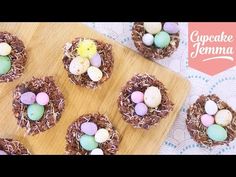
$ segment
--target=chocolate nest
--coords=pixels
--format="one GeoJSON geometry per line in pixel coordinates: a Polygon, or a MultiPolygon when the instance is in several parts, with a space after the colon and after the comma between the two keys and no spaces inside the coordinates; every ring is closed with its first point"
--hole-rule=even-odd
{"type": "Polygon", "coordinates": [[[15,36],[7,32],[0,32],[0,44],[1,42],[5,42],[7,43],[12,47],[12,51],[11,52],[8,56],[9,56],[11,61],[11,65],[12,65],[10,70],[8,73],[1,75],[0,76],[0,83],[5,82],[10,82],[18,78],[22,75],[27,60],[25,47],[22,41],[20,40],[15,36]]]}
{"type": "Polygon", "coordinates": [[[52,76],[48,76],[50,77],[38,78],[34,78],[34,77],[29,81],[25,83],[17,85],[15,90],[13,94],[13,112],[17,120],[17,124],[21,127],[26,129],[26,133],[29,135],[35,135],[41,132],[43,132],[53,127],[60,119],[62,113],[64,109],[64,99],[63,95],[55,83],[52,76]],[[24,92],[30,91],[36,94],[40,92],[45,92],[48,94],[49,98],[49,102],[48,104],[44,106],[45,110],[43,117],[38,121],[32,121],[28,118],[27,113],[27,105],[23,104],[20,100],[21,94],[26,93],[24,92]]]}
{"type": "Polygon", "coordinates": [[[205,145],[209,147],[226,144],[229,145],[229,141],[230,142],[235,139],[236,133],[236,112],[229,106],[224,102],[217,96],[214,93],[213,95],[209,95],[207,96],[201,95],[193,105],[191,105],[187,111],[187,117],[186,122],[187,128],[192,138],[197,142],[203,145],[205,145]],[[213,101],[217,104],[218,108],[218,110],[225,109],[229,110],[232,113],[233,117],[231,122],[228,126],[224,127],[226,130],[228,135],[226,140],[221,142],[217,141],[214,141],[209,138],[207,134],[207,127],[204,126],[201,122],[201,115],[205,114],[205,109],[204,107],[207,100],[211,100],[213,101]]]}
{"type": "Polygon", "coordinates": [[[66,140],[67,143],[66,148],[66,154],[73,155],[89,155],[90,152],[83,149],[80,145],[79,141],[80,137],[85,133],[82,133],[80,127],[82,123],[87,122],[93,122],[98,125],[98,129],[103,128],[107,129],[109,133],[110,137],[109,140],[108,140],[103,143],[99,143],[99,148],[103,150],[105,156],[106,155],[115,155],[118,150],[119,141],[119,137],[118,133],[112,125],[112,124],[105,115],[99,114],[100,113],[96,113],[94,114],[86,114],[81,116],[74,122],[70,125],[67,131],[66,140]]]}
{"type": "MultiPolygon", "coordinates": [[[[144,22],[136,22],[133,24],[132,31],[132,37],[135,46],[142,55],[147,58],[156,61],[160,59],[162,59],[166,57],[170,57],[178,47],[179,45],[180,38],[179,37],[179,32],[175,34],[170,34],[170,36],[171,40],[169,45],[163,49],[155,47],[154,45],[151,46],[147,46],[143,43],[142,38],[145,33],[144,24],[144,22]]],[[[162,25],[164,24],[163,22],[162,25]]]]}
{"type": "Polygon", "coordinates": [[[167,95],[167,90],[161,82],[157,80],[154,76],[146,74],[137,74],[130,79],[122,89],[118,99],[118,106],[124,120],[129,123],[135,128],[139,128],[148,129],[153,125],[157,124],[160,120],[166,117],[173,108],[174,105],[167,95]],[[131,96],[132,92],[136,91],[140,91],[144,93],[144,92],[149,86],[154,86],[159,88],[162,96],[161,104],[156,108],[148,108],[148,113],[144,116],[140,116],[136,114],[135,113],[135,105],[136,104],[131,101],[131,96]]]}
{"type": "Polygon", "coordinates": [[[103,75],[102,79],[97,82],[92,81],[89,77],[87,73],[87,72],[80,75],[75,75],[69,72],[69,66],[72,60],[77,56],[76,51],[77,45],[78,45],[80,41],[87,39],[88,38],[84,38],[78,37],[71,42],[73,43],[67,43],[64,48],[64,55],[63,59],[64,67],[67,70],[68,74],[69,79],[70,77],[71,82],[77,85],[79,85],[83,87],[91,88],[92,89],[96,88],[111,77],[112,69],[113,69],[114,61],[112,55],[112,45],[107,43],[102,42],[94,39],[90,39],[94,41],[97,46],[97,50],[102,59],[102,65],[98,68],[102,71],[103,75]]]}
{"type": "Polygon", "coordinates": [[[1,150],[7,153],[7,155],[28,155],[32,154],[28,151],[29,150],[25,148],[19,141],[11,139],[5,138],[0,138],[0,150],[1,150]]]}

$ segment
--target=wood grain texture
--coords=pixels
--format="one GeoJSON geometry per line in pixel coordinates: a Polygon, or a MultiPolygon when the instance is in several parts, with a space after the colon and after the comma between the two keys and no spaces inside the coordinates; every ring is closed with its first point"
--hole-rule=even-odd
{"type": "Polygon", "coordinates": [[[138,54],[116,42],[101,35],[84,25],[77,23],[0,23],[0,31],[7,31],[16,35],[23,41],[27,49],[28,55],[28,59],[25,71],[23,76],[13,82],[0,84],[0,137],[14,138],[19,140],[34,154],[64,154],[65,146],[65,137],[68,126],[81,115],[87,113],[99,112],[107,115],[113,124],[119,132],[121,141],[118,154],[157,154],[161,145],[173,123],[189,91],[190,86],[188,81],[177,74],[159,65],[144,58],[138,54]],[[63,93],[65,98],[65,110],[62,115],[61,119],[56,126],[45,132],[35,136],[25,136],[25,130],[17,126],[15,118],[12,111],[12,93],[17,84],[30,80],[32,76],[39,77],[53,75],[57,84],[63,93]],[[170,98],[174,104],[174,109],[167,118],[161,121],[157,126],[153,127],[149,130],[134,129],[122,119],[118,109],[117,100],[121,88],[133,75],[138,73],[146,73],[154,75],[166,86],[170,98]],[[92,90],[76,86],[70,82],[64,69],[62,61],[64,44],[71,41],[77,36],[93,38],[111,43],[113,47],[114,67],[111,78],[107,81],[98,89],[92,90]]]}

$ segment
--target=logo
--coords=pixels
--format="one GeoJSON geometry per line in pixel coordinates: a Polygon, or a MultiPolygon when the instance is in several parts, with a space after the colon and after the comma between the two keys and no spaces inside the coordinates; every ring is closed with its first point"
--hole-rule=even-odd
{"type": "Polygon", "coordinates": [[[205,73],[212,76],[217,74],[230,68],[236,66],[236,23],[212,23],[189,23],[188,42],[188,50],[189,66],[195,69],[205,73]]]}

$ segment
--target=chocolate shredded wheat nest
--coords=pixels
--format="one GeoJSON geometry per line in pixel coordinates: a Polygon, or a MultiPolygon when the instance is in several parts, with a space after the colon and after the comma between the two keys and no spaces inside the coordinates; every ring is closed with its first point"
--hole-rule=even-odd
{"type": "Polygon", "coordinates": [[[96,88],[111,77],[112,69],[113,69],[114,61],[112,55],[112,45],[104,42],[93,39],[89,39],[94,41],[97,46],[97,50],[100,55],[102,59],[102,65],[98,68],[102,71],[103,75],[102,79],[97,82],[92,81],[89,77],[87,73],[87,72],[80,75],[75,75],[69,72],[69,66],[72,60],[77,56],[76,51],[77,46],[79,42],[89,38],[84,38],[78,37],[71,42],[73,43],[67,43],[64,48],[64,55],[63,59],[64,67],[67,70],[68,74],[69,79],[70,77],[71,82],[77,85],[79,85],[83,87],[92,88],[92,89],[96,88]]]}
{"type": "Polygon", "coordinates": [[[64,96],[56,85],[54,81],[52,76],[48,76],[50,77],[38,78],[33,77],[32,80],[28,81],[28,82],[17,85],[15,90],[13,93],[13,112],[17,120],[17,124],[21,127],[26,129],[26,133],[29,135],[35,135],[41,132],[43,132],[51,128],[59,121],[65,105],[64,100],[64,96]],[[49,98],[49,103],[43,107],[45,108],[45,109],[43,117],[38,121],[33,121],[29,119],[28,120],[27,111],[27,105],[23,104],[20,100],[21,94],[26,93],[24,92],[30,91],[36,94],[40,92],[45,92],[48,94],[49,98]]]}
{"type": "MultiPolygon", "coordinates": [[[[155,47],[154,45],[150,46],[147,46],[143,43],[142,38],[145,33],[144,24],[144,22],[136,22],[133,24],[132,31],[132,37],[135,46],[142,55],[147,58],[156,61],[160,59],[164,59],[166,57],[170,57],[178,47],[179,45],[180,38],[179,37],[179,32],[175,34],[169,34],[171,39],[170,42],[170,43],[167,47],[162,49],[160,48],[155,47]]],[[[164,24],[163,22],[162,25],[164,24]]]]}
{"type": "Polygon", "coordinates": [[[102,149],[104,153],[104,155],[115,155],[118,150],[119,140],[120,142],[118,133],[112,125],[112,124],[105,115],[103,115],[99,113],[94,113],[96,114],[85,114],[81,116],[68,127],[66,138],[66,154],[73,155],[89,155],[90,151],[86,151],[86,150],[82,148],[79,142],[80,137],[84,134],[81,130],[80,127],[82,123],[87,122],[93,122],[98,125],[98,129],[103,128],[107,129],[109,133],[110,136],[108,140],[103,143],[99,143],[99,147],[98,148],[102,149]]]}
{"type": "Polygon", "coordinates": [[[160,120],[166,117],[173,108],[174,104],[172,102],[168,97],[167,92],[167,90],[161,82],[157,80],[154,76],[146,74],[137,74],[130,79],[122,89],[119,96],[118,101],[118,106],[124,120],[129,123],[135,128],[139,128],[148,129],[153,125],[157,124],[160,120]],[[154,86],[159,88],[162,96],[161,104],[156,108],[148,108],[148,113],[144,116],[140,116],[136,114],[135,113],[135,105],[136,104],[131,101],[131,96],[132,92],[136,91],[140,91],[144,93],[146,89],[151,86],[154,86]]]}
{"type": "Polygon", "coordinates": [[[186,124],[188,130],[192,138],[197,142],[203,145],[205,145],[209,147],[226,144],[229,145],[229,141],[230,143],[236,136],[236,113],[228,104],[223,101],[217,96],[214,93],[213,95],[209,95],[207,96],[201,95],[193,105],[191,105],[187,111],[187,115],[186,124]],[[233,117],[231,123],[227,126],[223,127],[226,129],[227,133],[227,139],[224,141],[220,142],[214,141],[209,138],[207,134],[207,127],[204,126],[201,122],[201,115],[205,114],[205,110],[204,107],[207,100],[211,100],[213,101],[217,104],[218,108],[218,110],[226,109],[230,111],[231,112],[233,117]]]}
{"type": "Polygon", "coordinates": [[[18,78],[22,75],[27,60],[25,47],[22,41],[15,36],[7,32],[0,32],[0,44],[1,42],[5,42],[7,43],[12,47],[12,51],[11,52],[8,56],[9,56],[11,61],[11,65],[12,65],[10,70],[8,73],[1,75],[0,76],[0,83],[6,82],[10,82],[18,78]]]}
{"type": "Polygon", "coordinates": [[[7,153],[7,155],[28,155],[32,154],[28,151],[29,150],[25,148],[19,141],[7,138],[0,138],[0,150],[1,150],[7,153]]]}

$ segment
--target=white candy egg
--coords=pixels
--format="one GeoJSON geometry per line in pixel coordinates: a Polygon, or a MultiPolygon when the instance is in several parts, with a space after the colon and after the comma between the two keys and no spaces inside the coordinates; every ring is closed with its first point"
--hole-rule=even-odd
{"type": "Polygon", "coordinates": [[[90,63],[88,59],[77,56],[77,57],[72,60],[69,66],[69,69],[70,73],[74,74],[75,75],[79,75],[85,73],[88,69],[90,65],[90,63]]]}
{"type": "Polygon", "coordinates": [[[103,128],[102,128],[98,130],[95,135],[95,141],[99,143],[102,143],[108,140],[109,138],[109,134],[108,130],[107,130],[103,128]]]}
{"type": "Polygon", "coordinates": [[[90,66],[87,71],[89,77],[92,81],[96,82],[100,80],[102,80],[100,79],[104,76],[103,75],[102,71],[98,68],[93,66],[90,66]]]}
{"type": "Polygon", "coordinates": [[[154,38],[152,34],[148,33],[147,33],[143,35],[142,39],[143,43],[147,46],[151,46],[153,44],[154,40],[154,38]]]}
{"type": "Polygon", "coordinates": [[[152,86],[150,87],[148,87],[144,93],[144,100],[145,104],[149,107],[154,108],[158,107],[158,106],[161,102],[162,97],[160,92],[159,88],[152,86]]]}
{"type": "Polygon", "coordinates": [[[97,148],[95,149],[93,149],[90,154],[91,155],[104,155],[103,151],[101,150],[103,149],[97,148]]]}
{"type": "Polygon", "coordinates": [[[1,43],[0,44],[0,55],[3,56],[9,55],[11,53],[12,47],[8,44],[4,42],[3,42],[1,43]]]}
{"type": "Polygon", "coordinates": [[[212,115],[216,114],[216,113],[218,110],[217,104],[213,101],[212,100],[208,100],[205,104],[205,110],[207,114],[212,115]]]}

